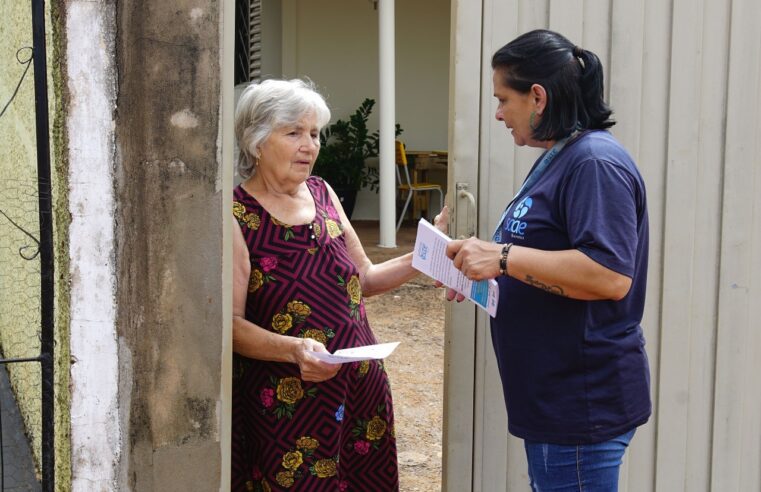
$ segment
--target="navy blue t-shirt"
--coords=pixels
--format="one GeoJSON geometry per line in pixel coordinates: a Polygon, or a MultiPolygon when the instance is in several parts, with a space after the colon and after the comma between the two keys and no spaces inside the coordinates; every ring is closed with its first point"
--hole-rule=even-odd
{"type": "Polygon", "coordinates": [[[551,251],[577,249],[601,265],[632,278],[631,290],[621,301],[582,301],[556,295],[505,276],[499,277],[500,297],[497,312],[491,323],[491,331],[504,391],[510,433],[525,440],[563,444],[585,444],[608,440],[646,422],[651,412],[649,389],[649,371],[641,322],[645,300],[648,251],[648,220],[644,183],[631,157],[608,131],[588,131],[570,141],[554,158],[538,180],[525,190],[509,208],[501,225],[501,242],[551,251]]]}

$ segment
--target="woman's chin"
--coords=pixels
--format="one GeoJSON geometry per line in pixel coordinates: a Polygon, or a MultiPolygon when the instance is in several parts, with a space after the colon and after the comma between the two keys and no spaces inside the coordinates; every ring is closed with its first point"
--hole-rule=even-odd
{"type": "Polygon", "coordinates": [[[296,175],[300,177],[305,181],[311,174],[312,166],[308,164],[296,164],[292,166],[292,172],[296,175]]]}

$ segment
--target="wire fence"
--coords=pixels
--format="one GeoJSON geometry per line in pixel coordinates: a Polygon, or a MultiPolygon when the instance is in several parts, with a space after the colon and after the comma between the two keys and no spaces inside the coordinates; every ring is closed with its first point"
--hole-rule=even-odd
{"type": "Polygon", "coordinates": [[[6,149],[11,156],[0,168],[0,367],[0,453],[0,491],[31,490],[53,491],[54,485],[54,361],[53,222],[50,177],[50,152],[44,0],[30,0],[33,48],[21,48],[16,51],[16,60],[25,67],[7,102],[0,103],[0,123],[20,139],[28,134],[18,117],[10,123],[6,112],[23,89],[26,76],[32,66],[34,78],[34,143],[30,146],[20,142],[12,148],[27,148],[27,153],[13,154],[13,149],[6,149]],[[29,484],[20,483],[23,471],[34,476],[34,467],[19,461],[30,456],[21,452],[25,442],[30,442],[41,476],[41,484],[34,477],[29,484]]]}
{"type": "Polygon", "coordinates": [[[2,473],[0,480],[0,491],[13,490],[28,482],[28,460],[25,448],[31,447],[35,456],[41,457],[41,433],[42,427],[41,396],[42,392],[40,367],[37,361],[41,351],[40,312],[40,278],[39,243],[36,238],[39,234],[37,184],[35,175],[34,181],[13,179],[4,175],[0,180],[2,187],[0,191],[0,293],[0,351],[3,359],[18,361],[7,365],[8,383],[3,386],[4,396],[0,402],[4,425],[0,430],[2,473]],[[19,442],[19,430],[17,426],[22,423],[28,443],[19,442]]]}

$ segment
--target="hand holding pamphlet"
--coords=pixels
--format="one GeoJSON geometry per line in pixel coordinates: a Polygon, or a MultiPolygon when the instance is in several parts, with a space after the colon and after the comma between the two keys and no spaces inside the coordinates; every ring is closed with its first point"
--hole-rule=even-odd
{"type": "Polygon", "coordinates": [[[383,359],[390,355],[399,344],[399,342],[386,343],[349,348],[337,350],[332,354],[328,352],[312,352],[311,354],[323,361],[333,363],[340,363],[369,360],[372,359],[383,359]]]}
{"type": "Polygon", "coordinates": [[[453,261],[446,256],[446,246],[452,240],[437,228],[424,219],[420,219],[418,226],[417,235],[413,257],[412,266],[423,273],[462,294],[485,310],[493,317],[495,316],[499,295],[499,286],[494,279],[475,281],[470,280],[454,267],[453,261]]]}

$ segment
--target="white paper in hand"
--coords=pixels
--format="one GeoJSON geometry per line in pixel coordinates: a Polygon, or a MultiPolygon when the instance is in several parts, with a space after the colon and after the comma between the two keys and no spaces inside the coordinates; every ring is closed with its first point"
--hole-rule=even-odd
{"type": "Polygon", "coordinates": [[[387,343],[357,347],[337,350],[335,353],[331,354],[327,352],[312,352],[312,355],[324,361],[332,363],[341,363],[359,361],[374,359],[384,359],[393,352],[400,342],[387,343]]]}
{"type": "Polygon", "coordinates": [[[424,219],[420,219],[418,227],[412,266],[423,273],[462,294],[485,310],[494,318],[499,298],[499,286],[494,279],[475,281],[469,280],[458,270],[454,266],[453,261],[446,256],[446,250],[447,244],[451,239],[434,226],[424,219]]]}

